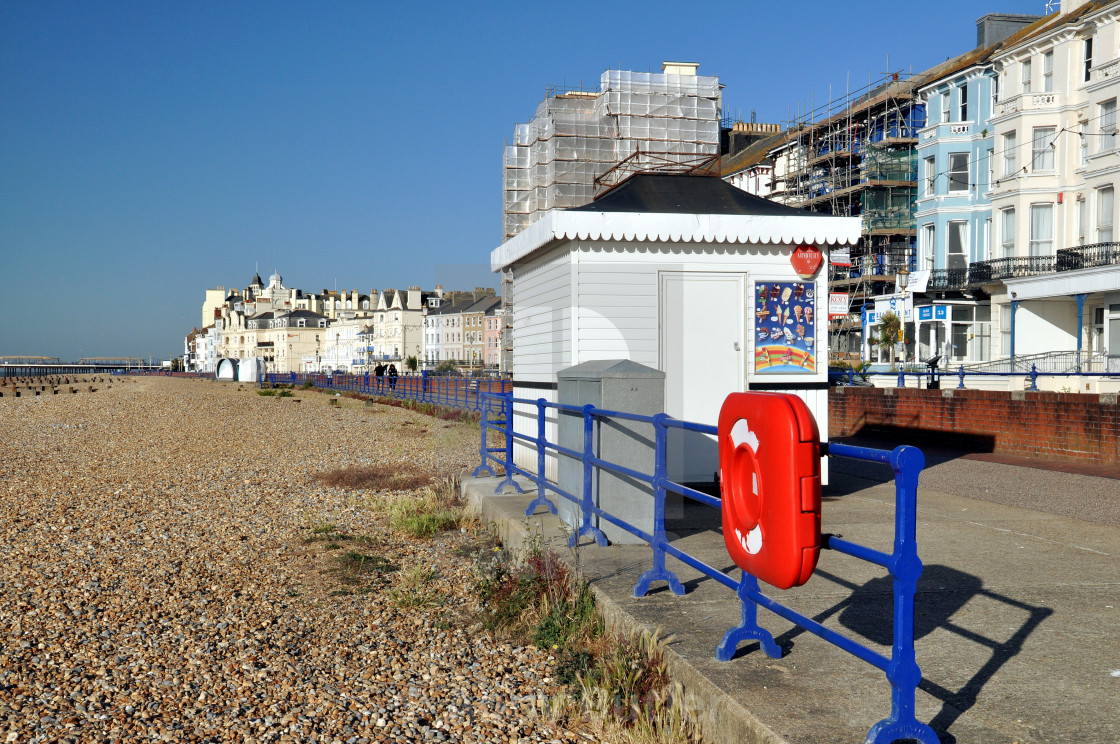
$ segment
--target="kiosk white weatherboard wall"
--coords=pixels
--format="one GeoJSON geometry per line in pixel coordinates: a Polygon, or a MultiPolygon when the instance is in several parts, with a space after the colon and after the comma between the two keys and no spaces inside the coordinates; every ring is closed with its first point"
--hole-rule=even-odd
{"type": "MultiPolygon", "coordinates": [[[[807,278],[798,275],[790,260],[801,245],[827,250],[830,245],[853,245],[860,237],[860,218],[835,217],[796,210],[743,192],[714,176],[637,174],[585,207],[552,211],[492,252],[492,269],[512,271],[514,397],[556,401],[557,374],[561,369],[594,360],[626,359],[665,371],[666,412],[677,418],[715,425],[724,396],[749,389],[780,390],[800,395],[812,410],[823,436],[827,434],[827,278],[820,268],[807,278]]],[[[672,462],[672,477],[710,481],[715,471],[714,441],[692,444],[672,462]]],[[[515,431],[536,435],[536,411],[516,410],[515,431]]],[[[520,446],[514,456],[524,467],[536,467],[536,452],[520,446]]],[[[549,419],[548,436],[555,441],[555,420],[549,419]]],[[[555,462],[550,459],[545,471],[555,478],[555,462]]]]}

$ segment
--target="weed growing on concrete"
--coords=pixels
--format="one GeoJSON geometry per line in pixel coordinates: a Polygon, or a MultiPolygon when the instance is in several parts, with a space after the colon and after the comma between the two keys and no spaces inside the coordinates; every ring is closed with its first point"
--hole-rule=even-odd
{"type": "Polygon", "coordinates": [[[277,397],[282,398],[287,398],[294,397],[294,393],[289,389],[284,389],[279,391],[277,397]]]}
{"type": "Polygon", "coordinates": [[[265,396],[267,397],[276,395],[276,390],[272,389],[259,389],[256,393],[260,396],[265,396]]]}
{"type": "Polygon", "coordinates": [[[542,549],[538,535],[521,555],[513,556],[496,548],[475,555],[479,576],[476,588],[482,604],[482,625],[493,632],[550,651],[558,658],[554,678],[569,689],[567,694],[545,706],[544,714],[556,719],[584,720],[598,733],[601,740],[635,744],[688,743],[699,741],[698,729],[681,707],[682,694],[669,683],[664,653],[665,641],[656,633],[640,632],[628,637],[607,635],[588,583],[576,577],[554,552],[542,549]]]}

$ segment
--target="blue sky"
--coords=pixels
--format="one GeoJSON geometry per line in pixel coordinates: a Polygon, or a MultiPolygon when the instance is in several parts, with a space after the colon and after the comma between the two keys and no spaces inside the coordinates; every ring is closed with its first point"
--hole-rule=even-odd
{"type": "Polygon", "coordinates": [[[154,2],[7,2],[0,3],[0,297],[6,320],[0,327],[0,355],[37,354],[64,357],[182,353],[182,337],[199,322],[204,288],[245,286],[258,266],[263,278],[278,269],[288,285],[305,289],[464,286],[495,282],[488,270],[489,251],[500,241],[502,146],[516,123],[527,121],[550,84],[595,86],[605,68],[659,71],[662,60],[699,61],[701,74],[718,75],[724,85],[724,112],[781,124],[798,107],[842,92],[849,76],[855,88],[889,70],[919,71],[975,46],[975,19],[988,12],[1044,13],[1046,0],[947,0],[931,5],[891,2],[594,3],[154,2]]]}

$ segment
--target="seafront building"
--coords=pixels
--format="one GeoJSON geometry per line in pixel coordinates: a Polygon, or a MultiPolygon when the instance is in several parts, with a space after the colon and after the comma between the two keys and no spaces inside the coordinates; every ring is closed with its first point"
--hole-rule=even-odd
{"type": "Polygon", "coordinates": [[[942,365],[1061,370],[1105,369],[1110,356],[1120,357],[1120,251],[1113,242],[1117,165],[1115,106],[1120,75],[1120,2],[1064,1],[1059,11],[1043,16],[988,14],[977,21],[977,47],[916,75],[897,74],[801,114],[782,131],[723,156],[722,174],[732,185],[795,207],[863,219],[863,238],[851,251],[833,252],[829,289],[849,310],[832,318],[828,340],[834,357],[882,361],[895,354],[916,362],[940,356],[942,365]],[[877,336],[879,315],[893,299],[906,319],[902,347],[890,351],[866,340],[877,336]]]}
{"type": "Polygon", "coordinates": [[[186,368],[240,379],[267,372],[358,373],[371,372],[377,364],[395,364],[401,372],[409,368],[409,357],[415,357],[419,369],[429,359],[452,359],[467,369],[480,371],[485,367],[482,311],[501,304],[492,288],[476,288],[472,291],[444,290],[441,285],[429,292],[414,286],[406,290],[390,289],[370,292],[325,290],[314,295],[284,286],[282,276],[273,273],[267,285],[256,274],[245,289],[227,289],[223,286],[205,290],[202,310],[204,325],[191,331],[184,340],[186,368]],[[453,340],[441,339],[433,351],[426,350],[427,313],[440,309],[448,311],[444,320],[452,330],[453,340]],[[464,353],[463,322],[470,322],[470,355],[464,353]],[[464,321],[461,311],[477,304],[483,309],[464,321]]]}

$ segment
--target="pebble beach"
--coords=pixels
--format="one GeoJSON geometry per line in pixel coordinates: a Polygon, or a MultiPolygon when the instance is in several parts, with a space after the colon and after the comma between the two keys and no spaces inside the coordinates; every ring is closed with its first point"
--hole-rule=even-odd
{"type": "Polygon", "coordinates": [[[2,742],[387,742],[392,741],[543,742],[584,740],[535,712],[543,699],[555,692],[548,653],[495,640],[477,624],[473,591],[475,569],[468,551],[478,536],[458,530],[429,539],[409,538],[386,528],[372,502],[413,495],[324,487],[315,476],[339,468],[393,463],[445,476],[468,472],[477,462],[478,428],[401,409],[297,390],[295,398],[259,397],[254,385],[153,377],[137,378],[84,394],[0,399],[0,734],[2,742]],[[362,549],[395,570],[364,576],[359,586],[341,580],[338,555],[348,547],[317,538],[322,532],[362,538],[362,549]],[[408,607],[393,598],[405,576],[419,569],[430,577],[431,606],[408,607]]]}

